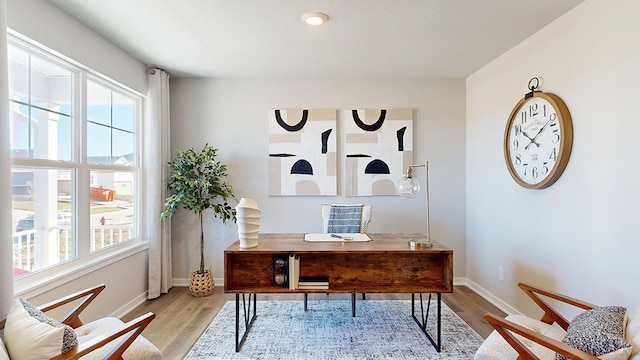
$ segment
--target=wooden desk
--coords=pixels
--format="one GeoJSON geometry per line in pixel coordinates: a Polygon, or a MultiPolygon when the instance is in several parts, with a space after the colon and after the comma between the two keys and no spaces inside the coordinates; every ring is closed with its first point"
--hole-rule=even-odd
{"type": "Polygon", "coordinates": [[[236,293],[236,352],[240,348],[256,316],[256,293],[412,293],[412,316],[436,349],[440,352],[440,317],[441,293],[453,293],[453,250],[437,243],[431,248],[411,248],[407,242],[414,238],[420,238],[422,234],[368,234],[372,242],[304,242],[304,234],[260,234],[258,247],[241,249],[237,240],[224,251],[225,274],[224,279],[224,293],[236,293]],[[273,272],[274,256],[287,257],[292,254],[298,255],[300,260],[299,276],[320,276],[327,277],[329,281],[329,288],[320,290],[291,290],[287,287],[274,285],[273,272]],[[426,319],[429,313],[429,301],[425,317],[422,302],[422,293],[437,293],[437,342],[426,332],[426,319]],[[240,298],[241,293],[244,312],[245,332],[241,340],[239,336],[240,298]],[[415,316],[414,296],[416,292],[420,294],[420,308],[422,312],[420,319],[415,316]],[[244,294],[249,294],[248,305],[244,294]],[[251,303],[251,294],[253,294],[253,309],[251,303]]]}

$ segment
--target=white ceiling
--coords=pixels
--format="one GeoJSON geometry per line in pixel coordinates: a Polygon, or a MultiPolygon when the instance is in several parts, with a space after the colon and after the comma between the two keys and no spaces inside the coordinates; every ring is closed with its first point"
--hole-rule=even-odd
{"type": "Polygon", "coordinates": [[[174,76],[223,77],[344,77],[443,78],[465,78],[583,1],[579,0],[49,0],[54,4],[146,64],[162,67],[174,76]],[[301,21],[302,13],[320,11],[329,15],[329,22],[314,28],[301,21]]]}

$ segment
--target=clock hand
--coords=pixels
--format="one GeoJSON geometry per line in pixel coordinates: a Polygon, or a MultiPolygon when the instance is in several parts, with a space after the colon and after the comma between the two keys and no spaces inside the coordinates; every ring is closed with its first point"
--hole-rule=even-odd
{"type": "Polygon", "coordinates": [[[532,139],[527,136],[526,134],[524,135],[532,141],[525,147],[525,151],[526,150],[530,147],[531,143],[535,143],[539,148],[540,145],[536,143],[535,142],[535,141],[546,128],[552,120],[553,119],[549,119],[532,139]]]}
{"type": "Polygon", "coordinates": [[[527,151],[531,144],[535,144],[538,147],[541,145],[535,142],[535,137],[533,138],[530,137],[526,132],[522,131],[522,134],[527,138],[531,141],[530,142],[525,148],[527,151]]]}

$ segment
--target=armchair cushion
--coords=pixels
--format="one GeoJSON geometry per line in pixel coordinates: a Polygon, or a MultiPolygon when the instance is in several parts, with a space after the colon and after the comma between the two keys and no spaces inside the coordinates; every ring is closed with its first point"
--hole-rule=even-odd
{"type": "MultiPolygon", "coordinates": [[[[100,336],[105,334],[109,334],[123,325],[122,321],[114,317],[105,317],[85,324],[75,329],[80,344],[83,344],[100,336]]],[[[154,346],[151,342],[142,336],[138,336],[130,347],[124,352],[123,357],[126,360],[136,359],[155,360],[162,360],[162,354],[158,348],[154,346]]],[[[120,341],[114,341],[93,352],[82,359],[103,359],[120,341]]]]}
{"type": "MultiPolygon", "coordinates": [[[[625,341],[625,330],[626,308],[618,306],[605,306],[586,311],[578,315],[570,322],[566,335],[562,341],[571,346],[599,357],[602,359],[628,359],[632,350],[631,345],[625,341]]],[[[556,354],[556,360],[567,360],[567,356],[556,354]]]]}
{"type": "Polygon", "coordinates": [[[629,318],[626,329],[626,339],[631,345],[633,350],[631,355],[630,360],[640,360],[640,306],[638,306],[633,314],[629,318]]]}
{"type": "Polygon", "coordinates": [[[0,339],[0,360],[10,360],[5,346],[1,338],[0,339]]]}
{"type": "MultiPolygon", "coordinates": [[[[475,354],[475,360],[517,359],[518,354],[497,331],[493,331],[482,344],[475,354]]],[[[504,319],[525,327],[540,334],[559,341],[563,339],[566,333],[562,328],[555,326],[521,315],[509,315],[504,319]]],[[[535,342],[518,335],[516,336],[521,342],[542,360],[553,360],[555,356],[555,352],[535,342]]]]}
{"type": "Polygon", "coordinates": [[[68,351],[77,346],[77,339],[73,329],[49,317],[25,300],[20,298],[15,298],[5,323],[5,336],[6,346],[11,358],[24,360],[37,359],[47,359],[68,351]]]}

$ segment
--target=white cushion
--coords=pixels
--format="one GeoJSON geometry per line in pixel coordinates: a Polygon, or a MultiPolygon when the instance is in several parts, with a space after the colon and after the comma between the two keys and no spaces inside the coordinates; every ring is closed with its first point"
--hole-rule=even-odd
{"type": "Polygon", "coordinates": [[[632,352],[630,360],[640,360],[640,305],[635,309],[634,313],[629,316],[628,321],[626,328],[626,339],[628,343],[632,345],[632,352]]]}
{"type": "MultiPolygon", "coordinates": [[[[122,321],[113,317],[105,317],[85,324],[75,329],[78,338],[78,342],[82,344],[108,332],[115,330],[123,325],[122,321]]],[[[123,356],[125,360],[143,359],[154,360],[162,360],[162,352],[144,337],[138,336],[131,346],[124,352],[123,356]]],[[[96,350],[85,356],[81,359],[103,359],[119,342],[119,340],[115,340],[100,349],[96,350]]]]}
{"type": "Polygon", "coordinates": [[[10,357],[14,359],[27,360],[49,359],[62,353],[65,327],[60,325],[56,326],[50,324],[42,321],[31,315],[24,306],[20,299],[15,298],[6,320],[4,333],[6,345],[10,357]]]}
{"type": "Polygon", "coordinates": [[[10,360],[7,351],[1,338],[0,339],[0,360],[10,360]]]}
{"type": "MultiPolygon", "coordinates": [[[[518,354],[495,329],[484,341],[477,351],[474,358],[476,360],[481,360],[516,359],[518,354]]],[[[547,324],[543,322],[520,315],[508,315],[506,320],[516,323],[538,333],[560,341],[564,338],[566,332],[560,327],[547,324]]],[[[521,342],[539,358],[542,360],[553,360],[555,357],[555,352],[549,349],[519,335],[514,336],[521,342]]]]}

